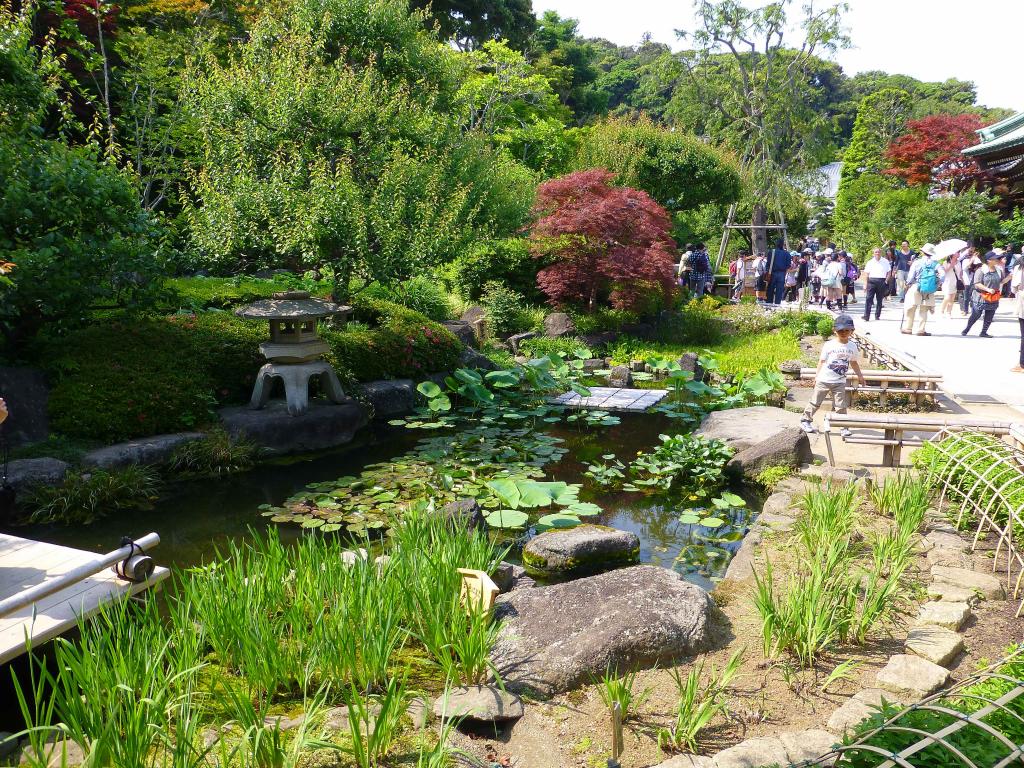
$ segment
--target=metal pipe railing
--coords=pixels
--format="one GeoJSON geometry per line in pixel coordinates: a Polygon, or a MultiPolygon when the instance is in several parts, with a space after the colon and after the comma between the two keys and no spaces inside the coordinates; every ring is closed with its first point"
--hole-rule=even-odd
{"type": "Polygon", "coordinates": [[[52,580],[44,582],[0,601],[0,619],[62,589],[100,572],[124,560],[136,552],[138,548],[146,549],[157,546],[160,542],[159,534],[152,532],[133,542],[103,556],[96,560],[79,566],[52,580]]]}

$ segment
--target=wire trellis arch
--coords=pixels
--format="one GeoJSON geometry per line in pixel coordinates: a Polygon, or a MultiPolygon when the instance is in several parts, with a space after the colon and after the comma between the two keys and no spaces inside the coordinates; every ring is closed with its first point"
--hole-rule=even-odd
{"type": "Polygon", "coordinates": [[[995,437],[978,431],[947,429],[939,432],[930,442],[936,458],[923,468],[927,478],[938,490],[938,508],[941,513],[945,505],[956,513],[950,515],[958,529],[974,528],[970,551],[976,551],[980,542],[990,536],[996,538],[992,559],[993,573],[1000,571],[1000,560],[1005,561],[1006,588],[1018,602],[1017,617],[1024,611],[1024,600],[1020,598],[1024,575],[1024,452],[995,437]]]}
{"type": "Polygon", "coordinates": [[[1024,660],[1024,645],[1010,655],[950,688],[925,698],[903,709],[849,744],[842,745],[814,760],[795,764],[795,768],[810,768],[816,766],[855,766],[862,768],[925,768],[938,764],[935,759],[947,758],[941,765],[961,765],[965,768],[1003,768],[1024,765],[1024,746],[1012,740],[986,718],[1001,715],[1016,724],[1018,733],[1024,731],[1024,705],[1016,711],[1008,705],[1024,696],[1024,680],[1000,672],[1010,662],[1024,660]],[[973,736],[973,744],[978,745],[978,735],[989,737],[989,746],[1001,747],[1005,752],[994,762],[968,754],[966,735],[973,736]],[[950,721],[933,733],[910,723],[916,713],[929,713],[950,721]],[[878,745],[882,738],[894,734],[906,734],[910,743],[896,749],[878,745]],[[995,683],[1006,690],[996,698],[976,692],[988,683],[995,683]],[[954,707],[959,701],[962,707],[974,711],[962,711],[954,707]],[[964,733],[969,728],[975,733],[964,733]]]}
{"type": "MultiPolygon", "coordinates": [[[[1024,745],[1008,737],[999,726],[1015,725],[1015,734],[1024,734],[1024,674],[1015,677],[1003,673],[1008,663],[1024,661],[1024,645],[1020,645],[1013,653],[989,667],[947,689],[905,708],[851,742],[800,766],[856,766],[860,768],[928,768],[936,764],[980,768],[1005,768],[1024,765],[1024,745]],[[989,749],[1001,749],[999,756],[983,760],[966,752],[965,744],[977,742],[988,738],[989,749]],[[940,727],[930,730],[920,727],[922,716],[915,713],[928,713],[940,727]],[[894,740],[902,746],[887,748],[894,740]]],[[[994,436],[969,429],[949,427],[928,441],[935,454],[922,469],[931,485],[936,488],[940,514],[944,508],[959,530],[974,528],[970,551],[975,552],[981,543],[991,544],[993,571],[1002,574],[1001,560],[1005,562],[1006,589],[1018,602],[1017,617],[1024,611],[1021,590],[1024,574],[1024,452],[994,436]]]]}

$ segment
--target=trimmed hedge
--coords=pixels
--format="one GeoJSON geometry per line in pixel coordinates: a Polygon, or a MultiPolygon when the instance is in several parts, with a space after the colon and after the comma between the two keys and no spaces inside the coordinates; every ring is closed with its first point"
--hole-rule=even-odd
{"type": "MultiPolygon", "coordinates": [[[[265,361],[258,348],[268,337],[267,324],[243,321],[224,311],[161,317],[113,318],[40,343],[41,359],[53,382],[49,406],[52,429],[69,437],[113,442],[144,436],[191,429],[214,422],[216,406],[248,401],[257,371],[265,361]]],[[[344,380],[367,381],[390,378],[422,379],[428,373],[454,369],[463,346],[448,330],[417,312],[382,300],[365,299],[356,301],[356,315],[361,321],[378,326],[371,329],[323,330],[322,335],[331,348],[328,358],[344,380]]]]}
{"type": "Polygon", "coordinates": [[[462,351],[462,345],[457,338],[441,325],[427,319],[424,315],[388,301],[358,296],[353,302],[355,320],[377,326],[371,329],[325,330],[322,335],[332,349],[327,359],[340,371],[346,370],[359,381],[399,378],[421,379],[425,374],[455,369],[462,351]]]}
{"type": "Polygon", "coordinates": [[[238,402],[249,396],[256,372],[263,361],[257,346],[265,338],[261,327],[244,323],[225,313],[116,320],[84,328],[49,343],[43,359],[53,379],[49,408],[52,429],[72,437],[113,441],[190,429],[213,421],[217,403],[238,402]]]}

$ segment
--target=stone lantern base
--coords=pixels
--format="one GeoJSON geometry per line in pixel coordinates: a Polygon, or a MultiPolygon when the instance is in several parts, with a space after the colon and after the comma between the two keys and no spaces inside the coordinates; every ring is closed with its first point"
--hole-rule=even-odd
{"type": "Polygon", "coordinates": [[[318,377],[329,400],[337,404],[345,401],[345,395],[337,376],[330,364],[322,359],[308,362],[289,364],[271,362],[264,365],[258,372],[250,405],[251,409],[260,409],[266,406],[269,400],[274,378],[280,378],[284,384],[288,413],[293,416],[303,415],[309,407],[309,383],[312,378],[318,377]]]}

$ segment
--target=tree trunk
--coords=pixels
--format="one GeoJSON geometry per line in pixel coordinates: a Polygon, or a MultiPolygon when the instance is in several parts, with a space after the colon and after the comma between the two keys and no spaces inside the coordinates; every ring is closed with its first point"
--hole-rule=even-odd
{"type": "Polygon", "coordinates": [[[768,243],[767,230],[764,228],[767,222],[767,212],[764,204],[754,204],[753,209],[751,227],[751,233],[752,249],[754,254],[761,253],[767,253],[768,249],[768,243]]]}

